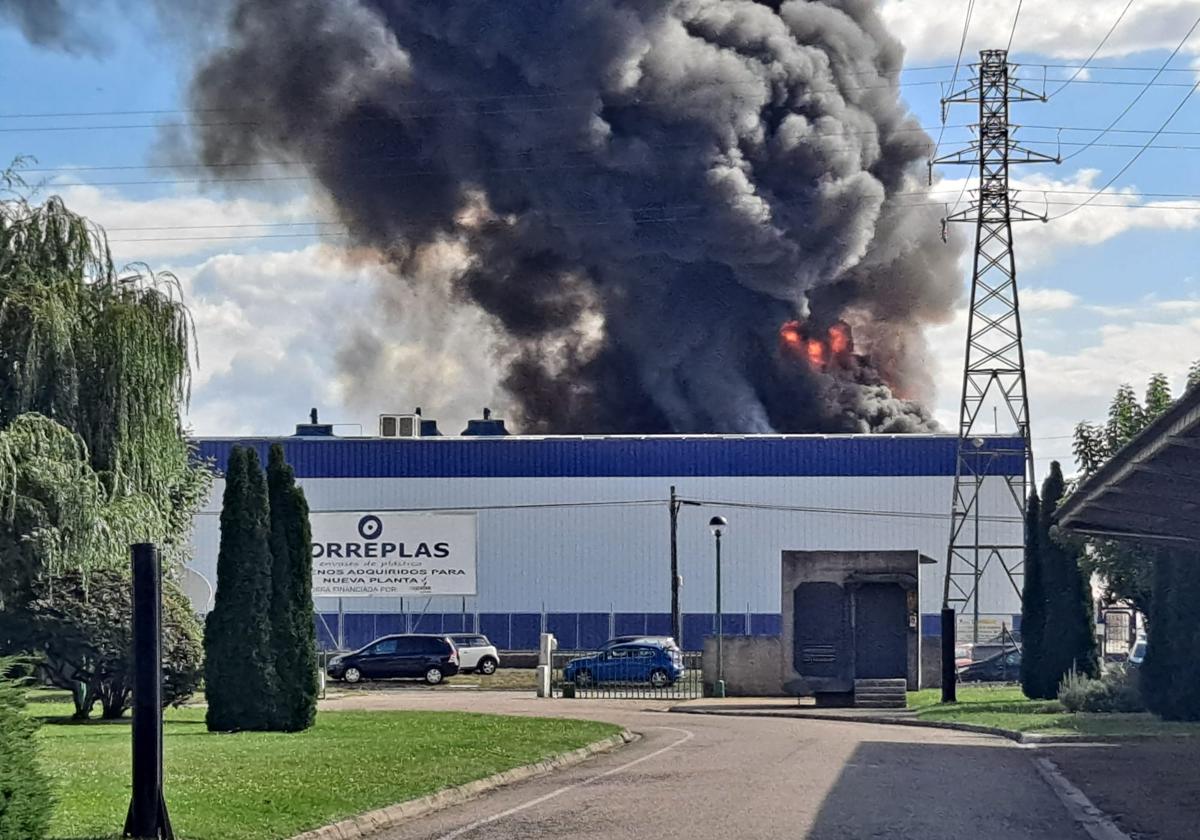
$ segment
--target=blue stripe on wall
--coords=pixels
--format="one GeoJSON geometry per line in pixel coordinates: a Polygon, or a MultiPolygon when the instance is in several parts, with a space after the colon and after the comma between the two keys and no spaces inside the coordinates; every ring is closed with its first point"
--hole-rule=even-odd
{"type": "MultiPolygon", "coordinates": [[[[254,446],[265,461],[270,444],[283,443],[287,457],[300,478],[567,477],[878,476],[955,475],[957,438],[950,436],[889,436],[861,435],[838,437],[805,436],[544,439],[523,438],[395,440],[282,438],[200,439],[196,441],[198,456],[223,468],[234,444],[254,446]]],[[[981,473],[1019,475],[1024,467],[1019,438],[986,438],[979,455],[981,473]]]]}
{"type": "MultiPolygon", "coordinates": [[[[669,635],[671,616],[667,613],[630,613],[611,615],[604,613],[549,613],[546,617],[546,630],[556,636],[560,650],[588,650],[597,648],[613,635],[669,635]]],[[[396,613],[346,613],[343,630],[347,649],[358,649],[384,635],[408,632],[437,634],[459,632],[473,632],[474,616],[455,613],[402,614],[396,613]]],[[[541,615],[537,613],[482,613],[478,615],[480,631],[500,650],[537,650],[541,631],[541,615]]],[[[688,650],[702,650],[704,638],[715,632],[715,614],[684,614],[681,646],[688,650]]],[[[754,613],[749,616],[749,634],[761,636],[777,636],[781,625],[781,616],[777,614],[754,613]]],[[[325,613],[317,619],[318,644],[324,649],[336,649],[338,614],[325,613]]],[[[741,635],[747,633],[747,615],[726,613],[723,617],[724,634],[741,635]]]]}

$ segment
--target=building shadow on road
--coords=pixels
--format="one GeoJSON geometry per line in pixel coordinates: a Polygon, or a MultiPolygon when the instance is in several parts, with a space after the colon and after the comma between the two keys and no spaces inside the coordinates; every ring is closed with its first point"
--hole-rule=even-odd
{"type": "Polygon", "coordinates": [[[1081,788],[1096,806],[1113,817],[1120,827],[1133,837],[1171,840],[1200,837],[1200,737],[1159,738],[1125,743],[1060,745],[1038,750],[1039,754],[1049,758],[1072,783],[1081,788]]]}
{"type": "Polygon", "coordinates": [[[855,748],[821,806],[806,840],[865,840],[869,838],[931,840],[1088,840],[1034,768],[1031,752],[1003,742],[955,744],[932,741],[928,743],[868,741],[855,748]]]}

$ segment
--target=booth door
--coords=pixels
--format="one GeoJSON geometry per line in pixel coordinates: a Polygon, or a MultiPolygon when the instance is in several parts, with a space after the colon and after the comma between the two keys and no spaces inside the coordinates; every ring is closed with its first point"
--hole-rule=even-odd
{"type": "Polygon", "coordinates": [[[847,629],[845,591],[838,584],[823,582],[800,584],[793,592],[794,643],[793,658],[795,672],[806,677],[843,678],[847,676],[850,654],[847,629]]]}
{"type": "Polygon", "coordinates": [[[907,603],[904,588],[894,584],[865,584],[855,591],[855,679],[907,678],[907,603]]]}

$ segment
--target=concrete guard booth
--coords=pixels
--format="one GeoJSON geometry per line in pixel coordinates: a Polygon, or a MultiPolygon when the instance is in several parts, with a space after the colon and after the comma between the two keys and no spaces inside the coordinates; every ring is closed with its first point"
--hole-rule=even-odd
{"type": "Polygon", "coordinates": [[[832,552],[822,551],[785,551],[781,560],[782,596],[782,686],[786,694],[803,696],[852,693],[856,681],[904,679],[908,691],[920,688],[919,566],[923,556],[915,551],[832,552]]]}
{"type": "MultiPolygon", "coordinates": [[[[740,636],[723,639],[724,656],[723,671],[727,693],[736,696],[808,696],[841,702],[853,696],[857,705],[904,705],[904,692],[921,688],[920,566],[937,562],[915,550],[827,551],[782,551],[780,566],[782,617],[781,635],[772,639],[740,636]]],[[[711,637],[705,644],[706,684],[715,680],[715,643],[711,637]]]]}

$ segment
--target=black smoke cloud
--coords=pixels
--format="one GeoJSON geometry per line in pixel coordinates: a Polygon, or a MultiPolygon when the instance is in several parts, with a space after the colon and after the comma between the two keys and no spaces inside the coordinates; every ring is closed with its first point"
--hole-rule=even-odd
{"type": "MultiPolygon", "coordinates": [[[[452,299],[487,311],[504,339],[500,353],[519,426],[527,432],[703,432],[914,431],[933,427],[920,401],[931,396],[922,327],[947,318],[958,294],[957,247],[940,241],[939,208],[923,197],[924,163],[932,144],[898,96],[902,49],[884,28],[873,0],[759,2],[731,0],[239,0],[230,4],[220,48],[208,54],[192,83],[200,155],[215,173],[238,172],[247,160],[294,160],[306,166],[325,190],[357,243],[387,256],[397,283],[419,282],[421,253],[451,241],[469,255],[449,285],[452,299]],[[854,364],[816,370],[781,351],[778,329],[794,317],[817,327],[849,322],[861,356],[854,364]]],[[[365,367],[347,350],[338,357],[347,377],[365,367]]]]}
{"type": "Polygon", "coordinates": [[[230,0],[0,0],[0,26],[7,23],[16,27],[31,44],[70,53],[95,55],[107,52],[107,32],[112,21],[117,17],[127,24],[131,17],[143,16],[141,21],[149,25],[156,18],[161,32],[198,47],[207,43],[212,31],[205,24],[226,13],[230,0]]]}

